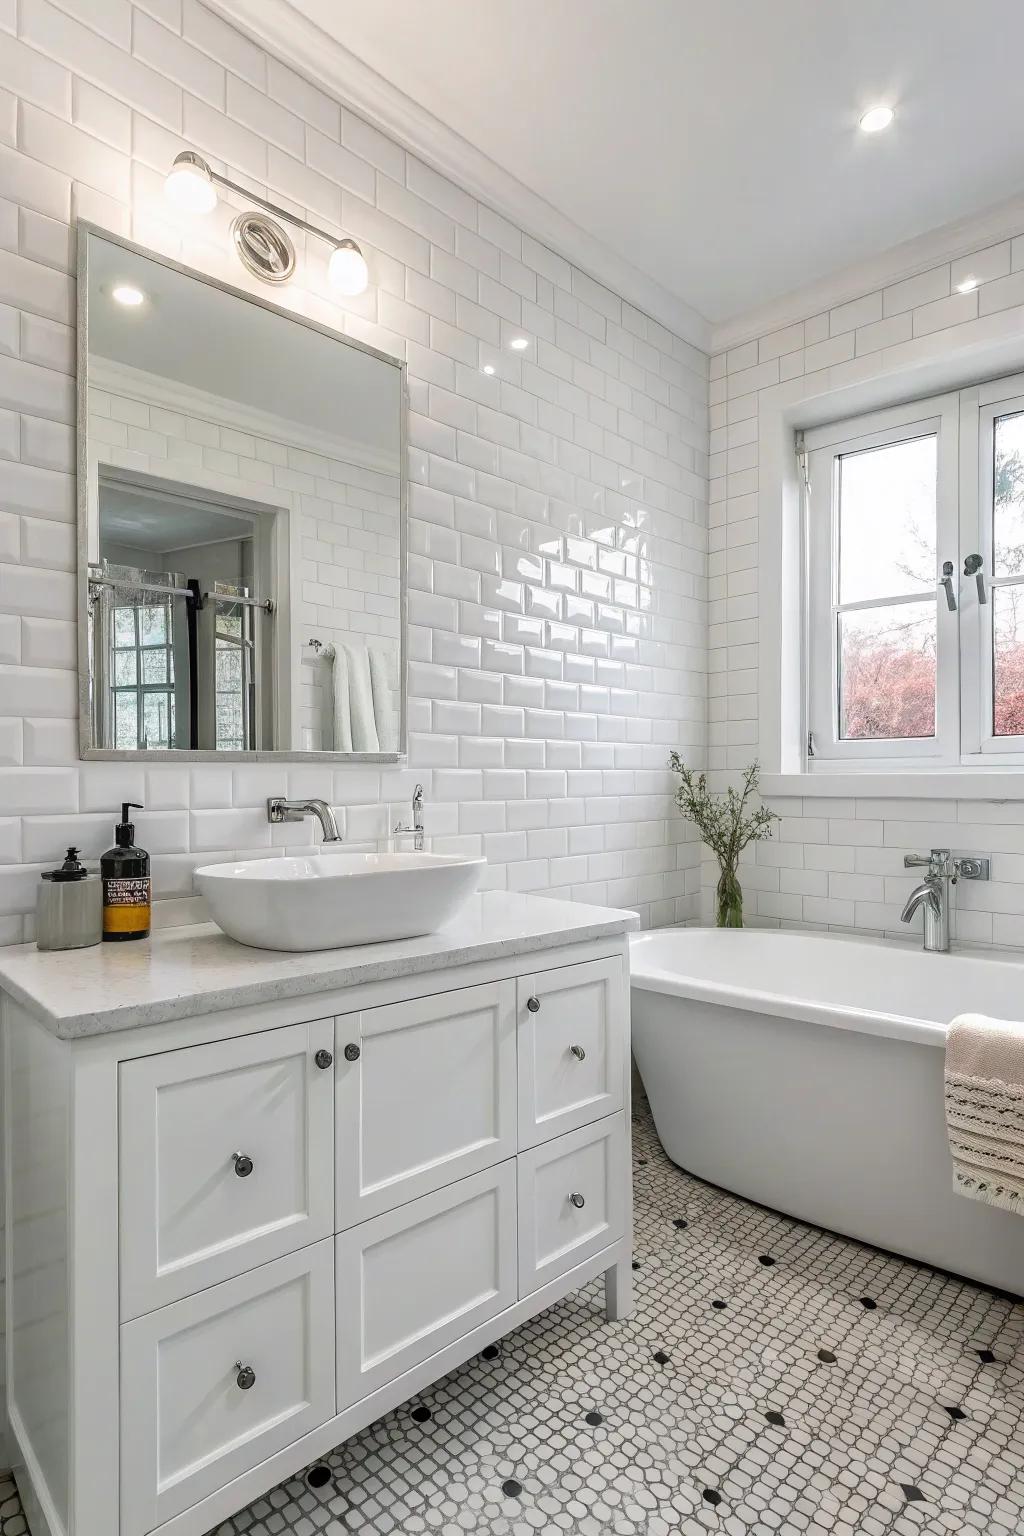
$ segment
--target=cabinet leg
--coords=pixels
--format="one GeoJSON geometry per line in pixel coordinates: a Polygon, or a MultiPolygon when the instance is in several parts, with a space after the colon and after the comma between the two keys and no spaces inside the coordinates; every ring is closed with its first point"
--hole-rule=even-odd
{"type": "Polygon", "coordinates": [[[604,1272],[606,1314],[609,1321],[625,1320],[633,1313],[633,1277],[631,1256],[628,1256],[604,1272]]]}

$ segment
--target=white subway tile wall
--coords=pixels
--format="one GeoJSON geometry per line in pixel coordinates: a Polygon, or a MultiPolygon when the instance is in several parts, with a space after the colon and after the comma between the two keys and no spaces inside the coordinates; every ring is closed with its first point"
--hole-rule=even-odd
{"type": "MultiPolygon", "coordinates": [[[[693,919],[699,904],[699,849],[675,815],[665,763],[672,745],[701,761],[705,737],[708,359],[379,134],[194,0],[23,1],[0,9],[0,944],[30,938],[37,876],[73,840],[98,853],[122,798],[145,801],[138,836],[154,853],[156,893],[173,916],[201,859],[281,850],[262,808],[267,793],[323,794],[340,805],[347,839],[374,839],[407,810],[414,782],[423,780],[434,847],[488,856],[488,884],[637,907],[648,924],[693,919]],[[368,294],[341,305],[328,300],[323,245],[302,245],[305,277],[279,297],[287,306],[408,359],[410,384],[410,758],[401,770],[324,764],[205,766],[79,764],[76,758],[73,219],[87,218],[242,287],[255,288],[230,254],[227,206],[202,225],[177,222],[161,197],[162,178],[175,153],[191,146],[232,177],[365,244],[372,279],[368,294]]],[[[287,829],[290,842],[313,837],[308,825],[287,829]]]]}
{"type": "MultiPolygon", "coordinates": [[[[711,357],[711,430],[709,537],[708,766],[718,776],[741,768],[758,754],[758,448],[760,392],[788,380],[813,376],[822,393],[947,355],[972,342],[1020,332],[1024,323],[1024,241],[1022,237],[986,248],[711,357]],[[981,285],[965,294],[955,288],[970,275],[981,285]]],[[[811,797],[768,801],[783,817],[773,840],[750,848],[742,874],[747,918],[763,925],[818,927],[909,937],[899,912],[918,875],[903,868],[903,854],[943,845],[992,857],[991,883],[959,883],[954,892],[953,935],[960,941],[1007,946],[1024,945],[1024,802],[811,797]]],[[[705,856],[703,912],[708,916],[717,870],[705,856]]]]}

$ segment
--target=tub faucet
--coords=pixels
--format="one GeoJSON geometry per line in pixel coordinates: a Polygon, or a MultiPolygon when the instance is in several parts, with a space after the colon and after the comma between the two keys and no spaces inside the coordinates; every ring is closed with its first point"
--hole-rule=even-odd
{"type": "Polygon", "coordinates": [[[911,891],[901,914],[901,921],[908,924],[919,908],[923,911],[923,947],[926,952],[948,952],[950,947],[950,886],[960,879],[989,880],[989,858],[970,855],[955,855],[948,848],[931,849],[929,856],[908,854],[904,858],[904,868],[926,867],[928,872],[923,881],[911,891]]]}
{"type": "Polygon", "coordinates": [[[342,841],[333,809],[324,800],[315,798],[291,801],[281,797],[270,797],[267,801],[267,819],[272,824],[301,821],[309,815],[319,820],[324,844],[342,841]]]}

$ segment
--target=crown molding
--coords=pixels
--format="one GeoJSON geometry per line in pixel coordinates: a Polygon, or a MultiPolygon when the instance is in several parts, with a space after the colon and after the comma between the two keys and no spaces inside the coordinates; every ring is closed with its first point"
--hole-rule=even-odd
{"type": "Polygon", "coordinates": [[[715,354],[785,327],[1013,237],[1024,232],[1024,194],[894,246],[876,256],[840,270],[808,286],[712,328],[711,351],[715,354]]]}
{"type": "Polygon", "coordinates": [[[300,13],[286,0],[208,0],[211,8],[274,55],[446,177],[683,340],[707,353],[711,343],[711,326],[695,309],[606,246],[392,84],[300,13]]]}
{"type": "Polygon", "coordinates": [[[397,478],[400,472],[400,461],[395,457],[368,449],[366,445],[201,389],[98,354],[89,357],[88,380],[90,386],[111,394],[118,394],[188,416],[192,416],[265,440],[308,451],[327,458],[397,478]]]}

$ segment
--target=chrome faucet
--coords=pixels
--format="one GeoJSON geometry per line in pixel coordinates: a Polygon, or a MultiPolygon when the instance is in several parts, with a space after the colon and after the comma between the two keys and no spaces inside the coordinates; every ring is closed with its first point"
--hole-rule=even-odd
{"type": "Polygon", "coordinates": [[[281,797],[270,797],[267,801],[267,821],[274,825],[290,822],[299,822],[309,815],[319,820],[324,844],[342,841],[333,809],[324,800],[315,798],[291,801],[281,797]]]}
{"type": "Polygon", "coordinates": [[[424,850],[424,837],[425,831],[423,819],[424,792],[422,784],[417,783],[414,790],[412,801],[412,809],[413,823],[410,827],[399,821],[394,828],[394,835],[413,833],[414,837],[414,849],[418,852],[424,850]]]}
{"type": "Polygon", "coordinates": [[[908,854],[904,858],[904,868],[926,867],[928,872],[923,881],[911,891],[901,914],[901,921],[908,924],[919,908],[923,911],[923,947],[926,952],[948,952],[950,945],[950,886],[960,879],[989,880],[989,858],[969,855],[954,855],[948,848],[931,849],[929,856],[908,854]]]}

